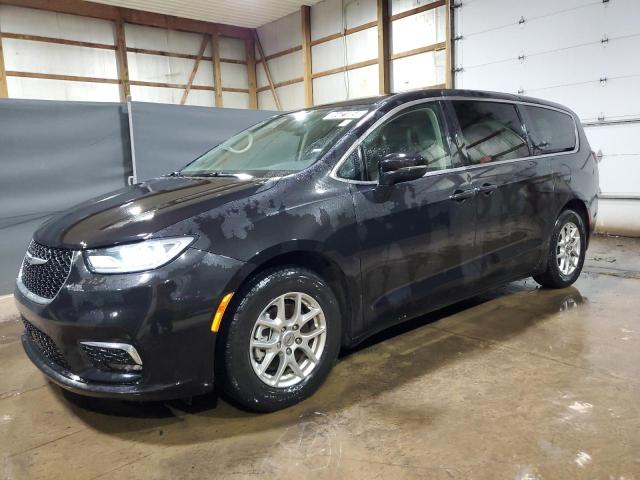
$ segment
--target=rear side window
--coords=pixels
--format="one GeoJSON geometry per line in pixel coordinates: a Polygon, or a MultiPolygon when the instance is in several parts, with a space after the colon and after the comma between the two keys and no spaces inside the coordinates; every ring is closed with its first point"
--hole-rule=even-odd
{"type": "Polygon", "coordinates": [[[514,104],[485,101],[452,101],[452,105],[459,121],[465,149],[472,164],[479,164],[525,157],[530,156],[523,128],[514,104]]]}
{"type": "Polygon", "coordinates": [[[526,118],[527,128],[532,145],[534,155],[556,153],[570,151],[574,149],[576,145],[575,124],[573,118],[568,114],[546,108],[529,106],[520,106],[526,118]]]}

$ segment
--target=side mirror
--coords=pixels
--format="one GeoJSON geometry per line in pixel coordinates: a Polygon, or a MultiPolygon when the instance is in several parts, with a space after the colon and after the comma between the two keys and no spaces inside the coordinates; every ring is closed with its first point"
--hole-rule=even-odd
{"type": "Polygon", "coordinates": [[[427,162],[421,155],[409,155],[401,153],[392,153],[385,156],[379,163],[379,185],[384,186],[389,186],[401,182],[409,181],[417,179],[423,176],[427,171],[427,162]]]}

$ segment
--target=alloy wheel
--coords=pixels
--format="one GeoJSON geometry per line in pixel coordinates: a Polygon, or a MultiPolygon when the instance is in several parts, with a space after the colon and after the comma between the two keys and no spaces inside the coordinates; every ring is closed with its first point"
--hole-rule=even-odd
{"type": "Polygon", "coordinates": [[[581,246],[580,232],[577,226],[572,222],[567,222],[561,229],[559,233],[556,248],[556,259],[558,267],[561,273],[566,276],[570,276],[576,269],[580,260],[581,246]]]}
{"type": "Polygon", "coordinates": [[[318,365],[325,348],[327,328],[324,313],[318,302],[312,296],[299,292],[288,292],[272,300],[257,318],[252,331],[249,348],[249,352],[252,368],[260,380],[270,386],[278,388],[290,387],[299,383],[308,377],[318,365]]]}

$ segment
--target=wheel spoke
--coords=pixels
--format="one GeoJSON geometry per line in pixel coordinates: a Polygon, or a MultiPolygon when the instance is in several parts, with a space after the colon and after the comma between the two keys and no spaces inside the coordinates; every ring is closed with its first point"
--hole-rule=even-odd
{"type": "Polygon", "coordinates": [[[282,322],[286,321],[285,299],[284,295],[282,295],[276,300],[277,318],[282,322]]]}
{"type": "Polygon", "coordinates": [[[319,327],[310,332],[300,334],[301,337],[308,342],[310,340],[317,337],[325,332],[325,328],[323,327],[319,327]]]}
{"type": "Polygon", "coordinates": [[[288,360],[288,364],[291,369],[295,375],[299,377],[299,378],[304,380],[305,376],[302,370],[296,360],[292,355],[288,360]]]}
{"type": "Polygon", "coordinates": [[[284,354],[281,354],[279,359],[279,363],[278,368],[276,372],[273,377],[272,381],[274,386],[277,386],[287,365],[286,359],[284,358],[284,354]]]}
{"type": "Polygon", "coordinates": [[[263,375],[271,364],[277,353],[276,351],[270,351],[265,355],[262,361],[259,365],[260,372],[258,374],[263,375]]]}
{"type": "Polygon", "coordinates": [[[311,348],[310,348],[308,344],[302,343],[299,347],[300,350],[302,350],[309,360],[315,364],[318,360],[311,348]]]}
{"type": "Polygon", "coordinates": [[[278,341],[278,337],[275,336],[271,339],[266,340],[256,339],[251,339],[251,348],[256,348],[268,350],[274,349],[277,345],[278,341]]]}
{"type": "Polygon", "coordinates": [[[297,293],[295,297],[295,304],[292,319],[295,322],[299,322],[300,319],[302,315],[302,298],[300,293],[297,293]]]}
{"type": "Polygon", "coordinates": [[[280,322],[276,320],[272,319],[267,316],[262,316],[264,317],[260,318],[256,321],[256,325],[259,326],[266,327],[273,330],[279,330],[280,328],[280,322]]]}
{"type": "Polygon", "coordinates": [[[302,315],[301,319],[299,323],[301,327],[307,323],[310,320],[314,318],[319,314],[322,312],[319,308],[311,308],[310,311],[303,315],[302,315]]]}

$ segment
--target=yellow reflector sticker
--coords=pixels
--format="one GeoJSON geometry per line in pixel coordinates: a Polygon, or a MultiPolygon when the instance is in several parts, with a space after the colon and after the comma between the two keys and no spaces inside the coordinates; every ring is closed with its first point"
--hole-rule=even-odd
{"type": "Polygon", "coordinates": [[[214,315],[211,328],[211,332],[218,332],[225,311],[233,296],[233,292],[226,294],[222,299],[214,315]]]}

